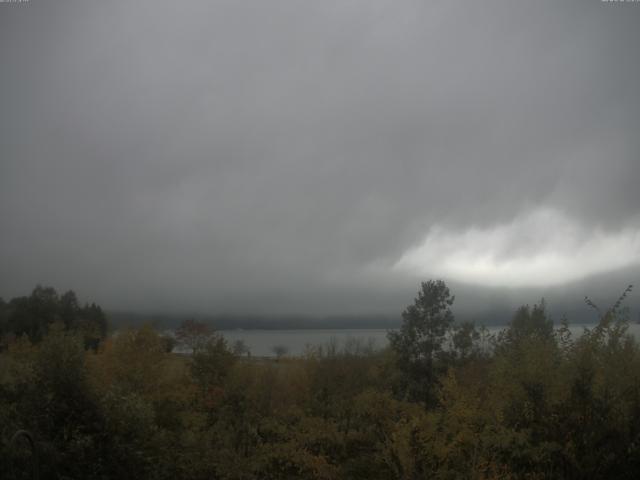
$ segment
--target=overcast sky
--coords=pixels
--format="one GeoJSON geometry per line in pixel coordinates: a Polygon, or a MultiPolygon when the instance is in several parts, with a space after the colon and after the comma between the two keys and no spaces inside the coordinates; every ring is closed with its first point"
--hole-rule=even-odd
{"type": "Polygon", "coordinates": [[[639,279],[640,251],[640,4],[598,1],[446,1],[355,0],[101,1],[31,0],[25,3],[0,3],[0,297],[27,294],[37,282],[71,289],[112,309],[282,314],[395,313],[414,296],[420,280],[442,277],[463,289],[545,289],[588,284],[591,278],[614,275],[613,292],[639,279]]]}

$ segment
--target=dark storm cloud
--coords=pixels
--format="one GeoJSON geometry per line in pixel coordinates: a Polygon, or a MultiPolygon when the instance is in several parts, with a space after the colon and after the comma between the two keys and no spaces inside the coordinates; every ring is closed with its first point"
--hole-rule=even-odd
{"type": "Polygon", "coordinates": [[[640,228],[640,180],[639,6],[595,2],[505,2],[335,1],[101,2],[32,0],[26,4],[0,4],[0,217],[2,221],[0,295],[22,294],[38,281],[76,290],[117,308],[163,308],[247,312],[330,312],[395,311],[413,292],[415,280],[389,268],[409,249],[420,244],[433,225],[455,232],[507,225],[541,207],[556,209],[586,232],[598,228],[607,233],[640,228]]]}

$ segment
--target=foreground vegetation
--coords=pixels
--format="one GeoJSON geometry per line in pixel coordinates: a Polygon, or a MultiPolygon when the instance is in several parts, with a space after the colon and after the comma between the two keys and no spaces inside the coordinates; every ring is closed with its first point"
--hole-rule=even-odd
{"type": "Polygon", "coordinates": [[[35,463],[34,454],[19,437],[11,444],[13,432],[27,429],[35,440],[41,478],[88,479],[324,479],[637,478],[640,473],[640,348],[627,331],[622,302],[628,290],[611,309],[600,313],[600,324],[574,339],[566,326],[554,329],[543,304],[520,308],[503,334],[490,338],[470,325],[457,325],[449,309],[454,300],[443,281],[423,283],[414,304],[404,310],[402,329],[390,334],[390,348],[377,352],[355,341],[342,346],[328,345],[311,350],[303,357],[261,361],[234,354],[223,338],[192,322],[179,332],[194,354],[187,357],[171,353],[171,343],[149,326],[107,337],[99,306],[78,307],[74,294],[57,295],[52,289],[36,289],[31,296],[0,304],[0,326],[4,346],[0,356],[0,478],[26,478],[35,463]]]}

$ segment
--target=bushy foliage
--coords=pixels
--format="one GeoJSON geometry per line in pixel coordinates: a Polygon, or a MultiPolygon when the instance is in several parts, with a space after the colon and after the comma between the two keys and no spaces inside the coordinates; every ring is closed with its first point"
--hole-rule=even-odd
{"type": "Polygon", "coordinates": [[[385,480],[390,479],[574,479],[637,478],[640,473],[640,346],[628,332],[625,314],[620,306],[600,314],[599,323],[575,338],[566,326],[554,329],[543,303],[518,309],[504,332],[487,342],[486,334],[470,325],[456,324],[450,310],[453,299],[443,282],[424,283],[415,304],[405,311],[403,328],[391,337],[391,346],[382,352],[354,339],[341,346],[335,342],[309,349],[303,357],[253,358],[229,347],[223,337],[208,329],[192,355],[170,353],[165,339],[151,327],[118,331],[95,349],[85,349],[83,333],[68,326],[60,312],[37,337],[26,334],[12,339],[0,356],[0,479],[26,478],[34,459],[29,450],[8,445],[13,432],[26,428],[36,440],[42,479],[107,479],[112,478],[208,480],[319,479],[385,480]]]}

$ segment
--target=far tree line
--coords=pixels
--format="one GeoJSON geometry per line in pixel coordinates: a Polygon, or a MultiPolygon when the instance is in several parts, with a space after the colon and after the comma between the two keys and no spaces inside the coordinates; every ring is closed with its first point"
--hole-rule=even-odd
{"type": "Polygon", "coordinates": [[[30,295],[12,298],[7,303],[0,297],[0,349],[13,339],[25,335],[33,344],[41,341],[53,324],[60,323],[66,330],[78,332],[82,335],[86,348],[96,349],[101,341],[105,338],[108,332],[108,325],[107,318],[102,308],[94,303],[87,303],[81,305],[75,292],[70,290],[60,295],[53,287],[44,287],[39,285],[34,288],[30,295]]]}

